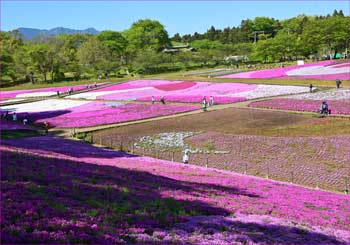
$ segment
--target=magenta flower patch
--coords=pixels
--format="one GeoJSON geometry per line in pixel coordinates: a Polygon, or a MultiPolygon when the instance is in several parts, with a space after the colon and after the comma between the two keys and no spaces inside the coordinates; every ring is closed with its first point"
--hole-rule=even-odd
{"type": "MultiPolygon", "coordinates": [[[[269,99],[271,100],[266,100],[254,102],[249,105],[251,107],[266,108],[271,109],[292,110],[297,111],[316,112],[319,110],[322,104],[322,100],[309,100],[287,99],[269,99]]],[[[333,100],[327,101],[332,114],[339,114],[350,115],[350,101],[346,100],[333,100]]]]}
{"type": "Polygon", "coordinates": [[[187,165],[145,157],[136,156],[96,147],[80,142],[52,137],[35,137],[18,140],[5,140],[0,147],[1,153],[2,180],[1,203],[1,243],[107,243],[184,244],[227,244],[231,243],[274,244],[347,244],[350,240],[350,198],[345,195],[305,188],[290,184],[196,166],[187,165]]]}
{"type": "Polygon", "coordinates": [[[27,118],[30,122],[41,123],[48,122],[50,127],[66,128],[83,127],[95,126],[99,125],[117,123],[137,120],[167,115],[195,110],[199,108],[199,106],[194,106],[186,105],[182,106],[178,105],[165,105],[157,104],[153,105],[147,104],[128,104],[113,102],[91,102],[77,107],[69,108],[65,110],[47,111],[27,113],[26,112],[18,113],[18,118],[27,118]]]}

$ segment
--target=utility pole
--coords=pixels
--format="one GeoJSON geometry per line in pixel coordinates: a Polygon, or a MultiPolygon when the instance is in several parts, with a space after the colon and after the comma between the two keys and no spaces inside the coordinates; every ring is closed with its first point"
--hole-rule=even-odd
{"type": "Polygon", "coordinates": [[[260,33],[262,33],[265,37],[265,31],[255,31],[252,33],[254,36],[254,44],[256,44],[257,40],[257,34],[260,33]]]}

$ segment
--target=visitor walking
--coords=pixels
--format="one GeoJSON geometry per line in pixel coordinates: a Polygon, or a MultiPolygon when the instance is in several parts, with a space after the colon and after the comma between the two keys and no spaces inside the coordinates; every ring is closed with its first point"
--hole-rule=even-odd
{"type": "Polygon", "coordinates": [[[214,106],[214,100],[212,96],[210,96],[209,102],[209,106],[214,106]]]}
{"type": "Polygon", "coordinates": [[[61,92],[57,91],[57,97],[60,97],[60,93],[61,92]]]}
{"type": "Polygon", "coordinates": [[[4,117],[5,120],[8,121],[9,121],[9,113],[10,112],[6,111],[4,117]]]}
{"type": "Polygon", "coordinates": [[[336,85],[337,89],[339,89],[341,84],[341,80],[340,79],[336,79],[336,85]]]}
{"type": "Polygon", "coordinates": [[[155,99],[153,95],[151,99],[152,100],[152,104],[155,104],[155,99]]]}
{"type": "Polygon", "coordinates": [[[313,91],[313,84],[310,84],[309,88],[310,86],[310,93],[314,92],[313,91]]]}
{"type": "Polygon", "coordinates": [[[186,149],[183,156],[183,162],[184,164],[188,164],[189,160],[189,156],[190,152],[189,149],[186,149]]]}
{"type": "Polygon", "coordinates": [[[47,121],[44,121],[44,125],[45,133],[47,136],[48,134],[49,125],[47,121]]]}
{"type": "Polygon", "coordinates": [[[165,104],[165,99],[163,95],[160,100],[161,103],[164,104],[165,104]]]}
{"type": "Polygon", "coordinates": [[[28,121],[29,120],[25,118],[24,120],[23,118],[23,125],[27,125],[28,121]]]}
{"type": "Polygon", "coordinates": [[[17,116],[15,112],[12,114],[12,118],[15,123],[17,120],[17,116]]]}
{"type": "Polygon", "coordinates": [[[202,108],[204,112],[207,111],[207,103],[205,95],[202,102],[202,108]]]}

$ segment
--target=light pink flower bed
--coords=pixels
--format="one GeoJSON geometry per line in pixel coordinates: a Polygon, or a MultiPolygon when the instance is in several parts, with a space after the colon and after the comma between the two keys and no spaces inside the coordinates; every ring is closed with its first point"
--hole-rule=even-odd
{"type": "Polygon", "coordinates": [[[153,105],[145,104],[126,104],[118,103],[110,105],[102,102],[92,102],[87,104],[63,110],[44,112],[46,111],[29,113],[18,113],[18,118],[27,118],[31,121],[38,123],[48,122],[51,127],[65,128],[84,127],[94,126],[108,124],[124,122],[167,115],[179,113],[199,109],[199,106],[191,106],[167,105],[157,104],[153,105]]]}
{"type": "Polygon", "coordinates": [[[134,156],[123,153],[96,147],[80,142],[52,137],[36,137],[17,140],[7,140],[0,146],[2,159],[3,175],[5,189],[2,193],[2,213],[6,216],[2,221],[2,237],[5,243],[30,243],[34,240],[40,243],[109,243],[118,244],[132,240],[134,244],[306,244],[350,244],[350,197],[345,195],[309,189],[286,183],[242,175],[230,172],[160,160],[147,157],[134,156]],[[34,198],[43,196],[47,198],[34,198]]]}
{"type": "Polygon", "coordinates": [[[335,62],[331,60],[324,61],[313,63],[307,64],[300,66],[295,65],[282,68],[269,69],[257,71],[253,71],[233,74],[222,76],[219,78],[260,78],[264,79],[275,78],[287,78],[310,79],[316,79],[329,80],[340,79],[345,80],[349,79],[349,73],[345,72],[337,74],[331,74],[332,68],[341,68],[348,67],[348,63],[344,64],[339,64],[327,69],[331,72],[328,74],[319,74],[300,76],[301,75],[295,76],[290,76],[286,73],[293,70],[296,70],[307,67],[315,67],[319,66],[327,68],[335,62]]]}
{"type": "MultiPolygon", "coordinates": [[[[16,95],[28,94],[32,93],[49,92],[55,92],[59,91],[61,93],[66,93],[71,87],[74,91],[86,89],[86,85],[74,85],[74,86],[54,87],[48,88],[34,89],[24,90],[4,91],[0,91],[0,99],[4,99],[15,98],[18,96],[16,95]]],[[[98,86],[100,86],[107,83],[99,83],[98,86]]]]}
{"type": "MultiPolygon", "coordinates": [[[[272,109],[291,110],[298,111],[317,112],[320,108],[322,104],[322,100],[309,100],[287,99],[269,99],[271,100],[266,100],[254,102],[248,105],[251,107],[265,108],[272,109]]],[[[334,101],[327,101],[332,114],[337,114],[350,115],[350,100],[336,100],[338,101],[332,100],[334,101]]]]}

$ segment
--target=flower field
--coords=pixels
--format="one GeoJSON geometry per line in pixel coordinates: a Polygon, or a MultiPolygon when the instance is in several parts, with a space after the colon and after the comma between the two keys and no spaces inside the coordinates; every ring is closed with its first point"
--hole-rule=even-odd
{"type": "Polygon", "coordinates": [[[2,197],[1,208],[1,243],[148,243],[241,244],[346,244],[350,242],[350,197],[345,195],[309,189],[285,183],[260,179],[239,174],[132,155],[96,147],[80,142],[51,137],[36,137],[17,140],[4,140],[1,146],[1,193],[2,197]]]}
{"type": "MultiPolygon", "coordinates": [[[[253,102],[249,105],[250,107],[265,108],[271,109],[290,110],[298,111],[317,112],[322,104],[323,100],[305,100],[289,99],[273,99],[261,101],[253,102]]],[[[350,115],[350,100],[336,100],[334,101],[327,101],[332,114],[337,114],[350,115]]]]}
{"type": "Polygon", "coordinates": [[[26,125],[20,124],[22,123],[17,123],[9,121],[1,120],[0,123],[0,130],[31,130],[31,127],[30,127],[26,125]]]}
{"type": "Polygon", "coordinates": [[[236,83],[195,82],[157,80],[135,80],[123,84],[119,84],[93,91],[70,96],[70,98],[81,99],[93,99],[116,100],[121,100],[132,101],[136,100],[141,101],[150,101],[153,95],[157,101],[164,95],[166,101],[188,103],[200,103],[205,95],[208,100],[210,96],[213,96],[215,104],[223,104],[232,103],[249,99],[289,94],[294,94],[306,92],[310,89],[305,87],[295,86],[263,85],[236,83]]]}
{"type": "MultiPolygon", "coordinates": [[[[0,91],[0,100],[7,99],[16,98],[37,97],[43,97],[56,95],[58,90],[61,93],[67,93],[70,88],[71,88],[75,91],[86,89],[86,85],[75,85],[75,86],[55,87],[48,88],[34,89],[25,90],[5,91],[0,91]]],[[[97,86],[100,86],[106,84],[104,83],[98,83],[97,86]]]]}
{"type": "Polygon", "coordinates": [[[72,100],[67,100],[52,99],[35,102],[1,107],[2,111],[8,110],[12,111],[16,111],[19,120],[26,118],[33,123],[39,123],[48,122],[51,127],[65,128],[86,127],[107,124],[117,123],[142,119],[179,113],[199,109],[199,106],[185,105],[165,105],[157,104],[153,105],[145,104],[129,104],[117,102],[96,102],[72,100]]]}
{"type": "Polygon", "coordinates": [[[111,146],[116,149],[123,149],[137,154],[181,162],[184,149],[191,149],[190,163],[238,172],[270,178],[315,187],[343,192],[346,185],[344,178],[350,177],[350,170],[348,166],[350,147],[350,121],[346,118],[322,118],[299,114],[262,110],[238,109],[230,108],[176,118],[170,118],[155,122],[151,122],[98,131],[93,133],[94,143],[111,146]]]}
{"type": "Polygon", "coordinates": [[[323,101],[327,101],[332,114],[337,114],[350,115],[350,89],[335,89],[337,90],[321,91],[322,92],[303,94],[290,96],[287,98],[279,98],[254,102],[253,102],[248,106],[253,107],[275,109],[288,110],[301,111],[316,112],[320,108],[323,101]]]}
{"type": "Polygon", "coordinates": [[[272,69],[263,70],[238,73],[222,76],[219,78],[259,78],[263,79],[276,78],[286,78],[307,79],[330,80],[340,79],[343,80],[350,80],[350,74],[349,67],[350,63],[337,64],[332,61],[322,61],[320,62],[312,63],[299,66],[291,66],[272,69]]]}
{"type": "Polygon", "coordinates": [[[320,137],[272,137],[241,135],[226,135],[208,132],[187,138],[186,143],[198,148],[203,147],[204,142],[209,141],[215,150],[229,151],[229,154],[213,154],[209,155],[201,154],[195,154],[192,158],[193,163],[202,165],[206,164],[206,157],[209,157],[208,166],[226,170],[230,170],[242,173],[246,172],[253,175],[264,177],[269,176],[269,178],[292,182],[314,187],[318,187],[340,191],[345,190],[345,178],[349,178],[350,168],[348,164],[350,161],[350,136],[320,137]]]}

